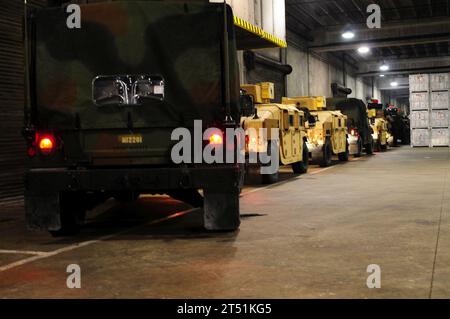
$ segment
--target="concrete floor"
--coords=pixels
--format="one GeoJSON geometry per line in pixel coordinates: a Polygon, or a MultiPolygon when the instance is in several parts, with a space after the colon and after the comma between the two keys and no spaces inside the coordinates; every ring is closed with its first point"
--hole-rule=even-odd
{"type": "Polygon", "coordinates": [[[425,298],[450,298],[450,152],[448,148],[429,149],[402,147],[325,169],[313,168],[310,173],[299,177],[284,172],[284,181],[270,187],[246,187],[241,198],[242,224],[239,232],[214,234],[203,231],[201,213],[167,197],[145,197],[131,205],[119,205],[112,200],[92,213],[87,225],[78,237],[67,239],[55,239],[44,233],[27,232],[24,227],[23,208],[20,203],[0,206],[0,297],[9,298],[31,297],[94,298],[124,297],[147,298],[425,298]],[[66,284],[66,266],[75,263],[81,266],[82,289],[67,289],[66,284]],[[381,268],[381,289],[369,289],[366,285],[368,264],[378,264],[381,268]]]}

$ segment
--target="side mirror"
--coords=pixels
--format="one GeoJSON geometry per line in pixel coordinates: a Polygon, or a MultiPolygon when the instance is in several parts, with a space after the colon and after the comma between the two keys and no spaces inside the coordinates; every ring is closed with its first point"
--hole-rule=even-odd
{"type": "Polygon", "coordinates": [[[244,90],[240,90],[240,97],[241,115],[245,117],[253,116],[254,114],[257,118],[257,113],[255,105],[252,96],[247,94],[244,90]]]}

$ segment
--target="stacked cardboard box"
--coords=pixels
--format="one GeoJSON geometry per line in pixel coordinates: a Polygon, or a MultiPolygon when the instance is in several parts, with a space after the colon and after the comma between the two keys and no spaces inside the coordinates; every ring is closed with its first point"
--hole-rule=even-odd
{"type": "Polygon", "coordinates": [[[410,75],[409,79],[410,93],[411,142],[412,147],[419,146],[426,146],[430,147],[439,146],[450,146],[450,116],[449,112],[450,102],[450,97],[449,93],[450,85],[450,73],[441,73],[437,74],[420,74],[410,75]]]}

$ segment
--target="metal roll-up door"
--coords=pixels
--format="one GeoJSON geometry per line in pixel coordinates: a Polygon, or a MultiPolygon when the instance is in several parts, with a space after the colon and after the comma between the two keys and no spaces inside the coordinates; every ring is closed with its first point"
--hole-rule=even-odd
{"type": "MultiPolygon", "coordinates": [[[[24,6],[23,1],[17,0],[0,0],[0,120],[0,200],[14,197],[21,196],[23,192],[23,177],[26,151],[24,141],[21,135],[21,130],[23,126],[24,86],[24,63],[22,22],[24,10],[24,6]]],[[[45,5],[46,0],[28,0],[29,5],[35,7],[41,7],[45,5]]]]}
{"type": "Polygon", "coordinates": [[[285,94],[286,90],[285,85],[285,81],[286,75],[292,72],[292,67],[289,65],[280,63],[263,57],[264,56],[257,55],[251,51],[244,51],[244,61],[246,68],[246,79],[247,83],[273,82],[275,87],[275,98],[273,102],[277,102],[280,103],[282,98],[285,94]]]}

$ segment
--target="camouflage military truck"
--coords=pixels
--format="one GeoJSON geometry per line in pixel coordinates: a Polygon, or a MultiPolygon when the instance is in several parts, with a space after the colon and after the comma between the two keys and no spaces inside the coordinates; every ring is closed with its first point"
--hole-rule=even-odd
{"type": "Polygon", "coordinates": [[[349,155],[349,150],[347,140],[347,117],[339,111],[331,111],[325,109],[325,97],[309,96],[311,97],[297,97],[289,98],[283,97],[282,104],[295,104],[297,108],[306,112],[308,120],[307,123],[307,146],[311,154],[312,161],[323,167],[331,165],[333,154],[337,155],[340,161],[348,161],[349,155]]]}
{"type": "Polygon", "coordinates": [[[371,100],[368,104],[368,108],[369,110],[368,115],[370,122],[371,127],[373,131],[372,135],[374,142],[374,150],[378,152],[386,150],[388,145],[388,129],[387,122],[384,118],[384,115],[382,105],[376,100],[371,100]]]}
{"type": "MultiPolygon", "coordinates": [[[[304,113],[296,108],[295,105],[285,105],[270,102],[274,97],[274,88],[273,83],[266,82],[253,85],[252,84],[240,85],[247,95],[251,96],[255,108],[249,116],[241,118],[241,125],[246,131],[246,153],[248,158],[251,153],[256,154],[266,153],[270,154],[272,147],[277,147],[279,151],[279,163],[283,165],[291,165],[293,172],[297,174],[305,173],[308,168],[309,153],[306,143],[306,137],[304,113]],[[272,127],[278,129],[279,134],[275,136],[270,135],[272,127]],[[260,129],[267,129],[267,135],[260,134],[260,129]],[[254,135],[249,133],[250,129],[254,129],[254,135]]],[[[278,171],[271,174],[261,174],[262,183],[275,183],[278,179],[278,171]]],[[[248,174],[259,175],[261,163],[247,163],[247,170],[248,174]]]]}
{"type": "Polygon", "coordinates": [[[334,110],[339,110],[348,117],[347,125],[349,134],[348,136],[349,148],[350,153],[356,157],[361,156],[363,149],[368,154],[373,154],[374,144],[372,134],[373,132],[369,122],[367,106],[362,100],[354,98],[327,98],[326,103],[327,109],[334,110]]]}
{"type": "MultiPolygon", "coordinates": [[[[204,227],[209,230],[233,230],[239,227],[239,192],[243,174],[242,165],[195,162],[175,164],[171,156],[171,149],[177,142],[170,137],[175,129],[181,127],[193,133],[195,120],[202,120],[201,132],[212,126],[222,130],[239,126],[239,83],[235,36],[231,8],[227,7],[225,16],[223,4],[146,1],[113,1],[115,2],[81,5],[81,28],[69,29],[66,23],[68,15],[62,8],[47,8],[28,14],[27,25],[28,85],[25,130],[29,161],[26,176],[26,217],[29,227],[48,230],[55,235],[75,233],[83,220],[86,210],[112,196],[118,198],[133,198],[142,193],[165,193],[197,206],[204,205],[204,227]],[[199,195],[198,189],[203,189],[204,199],[199,195]]],[[[200,150],[213,140],[200,136],[200,150]]],[[[215,138],[213,142],[229,145],[225,138],[215,138]]]]}

